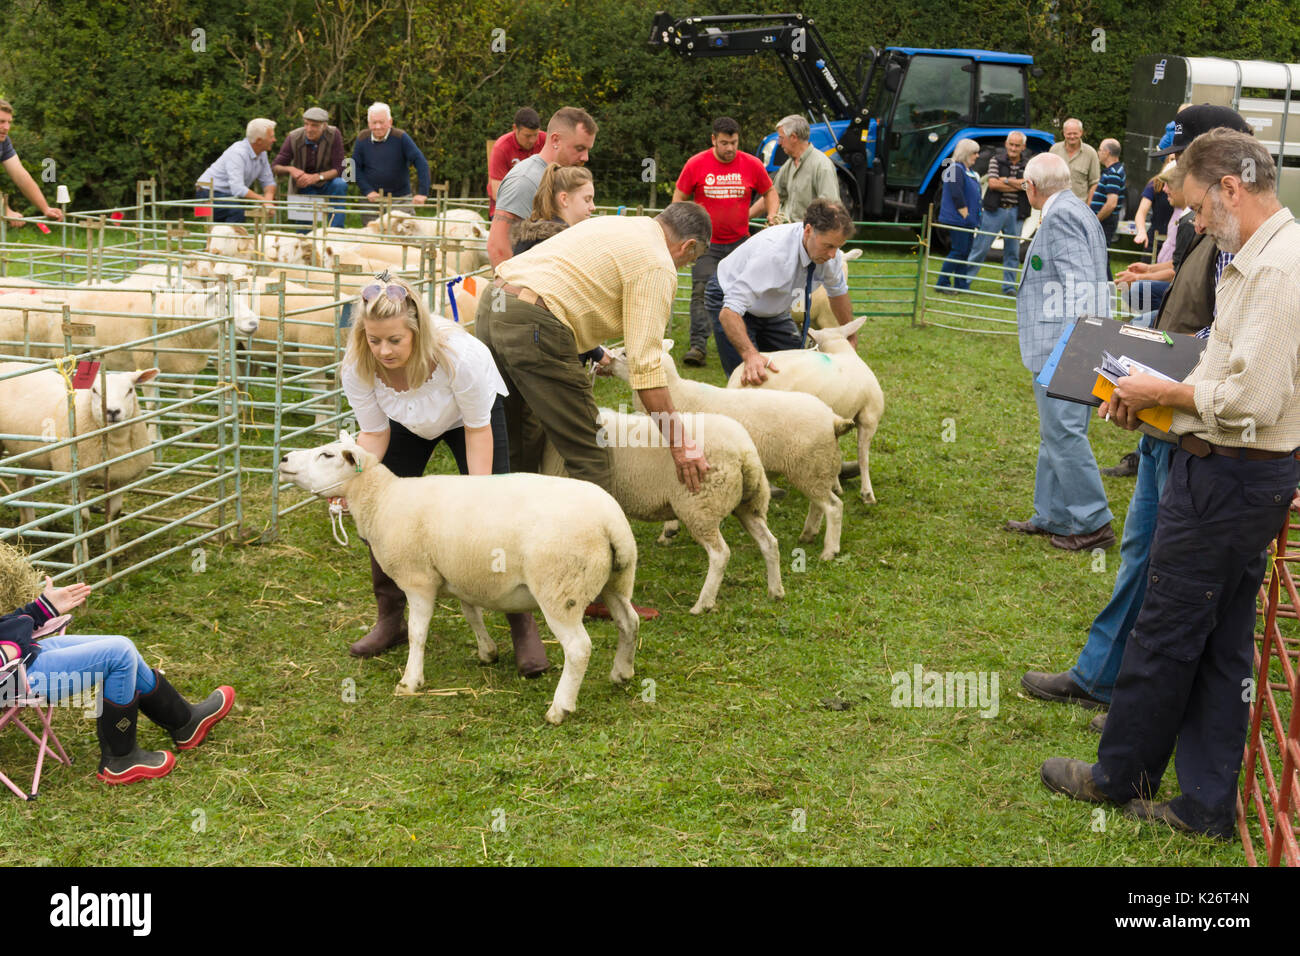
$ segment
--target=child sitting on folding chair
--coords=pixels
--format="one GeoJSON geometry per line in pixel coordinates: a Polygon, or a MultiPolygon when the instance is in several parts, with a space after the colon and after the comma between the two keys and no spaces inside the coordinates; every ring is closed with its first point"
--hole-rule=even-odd
{"type": "Polygon", "coordinates": [[[60,635],[33,639],[33,633],[54,618],[82,605],[92,589],[81,583],[56,588],[48,576],[38,599],[0,618],[0,663],[23,657],[30,683],[57,704],[56,691],[69,689],[68,675],[77,675],[72,684],[83,688],[102,682],[99,694],[102,705],[97,728],[101,751],[98,778],[109,784],[125,784],[167,775],[176,763],[170,751],[144,751],[136,745],[136,730],[139,711],[169,732],[180,750],[191,750],[202,742],[211,728],[228,714],[236,696],[232,686],[221,686],[200,703],[190,704],[168,682],[162,673],[150,668],[127,637],[103,635],[60,635]]]}

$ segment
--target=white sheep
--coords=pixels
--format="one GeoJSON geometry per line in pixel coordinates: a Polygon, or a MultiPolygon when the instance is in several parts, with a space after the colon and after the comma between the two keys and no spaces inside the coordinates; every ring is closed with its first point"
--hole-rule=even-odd
{"type": "Polygon", "coordinates": [[[396,210],[369,223],[365,228],[375,233],[399,236],[434,238],[441,236],[443,242],[438,253],[438,267],[440,272],[451,275],[471,273],[487,264],[487,240],[490,226],[482,215],[473,210],[459,208],[447,210],[439,216],[418,217],[402,211],[396,210]]]}
{"type": "Polygon", "coordinates": [[[564,666],[546,720],[557,725],[573,710],[591,652],[591,640],[581,621],[587,605],[598,596],[606,603],[617,626],[619,639],[610,679],[618,685],[632,678],[639,620],[631,604],[637,557],[635,540],[626,517],[613,498],[593,483],[525,473],[485,476],[434,476],[399,478],[344,433],[336,443],[286,453],[279,466],[280,477],[318,496],[345,496],[360,536],[367,540],[379,564],[405,593],[410,604],[408,661],[396,694],[414,695],[423,684],[423,653],[434,604],[440,592],[455,596],[477,640],[479,659],[487,664],[496,659],[496,647],[482,623],[482,609],[517,613],[539,609],[564,650],[564,666]]]}
{"type": "MultiPolygon", "coordinates": [[[[196,328],[196,324],[226,314],[221,291],[184,281],[176,288],[150,278],[150,285],[111,284],[64,290],[59,301],[44,304],[40,312],[12,297],[0,296],[0,340],[21,341],[25,334],[33,356],[48,357],[64,354],[61,304],[67,303],[73,324],[94,326],[92,333],[73,332],[72,343],[96,349],[116,348],[102,358],[110,370],[130,370],[155,361],[164,373],[190,380],[212,360],[220,336],[217,324],[196,328]],[[133,346],[137,341],[165,332],[175,333],[155,343],[133,346]],[[122,313],[98,316],[98,312],[122,313]]],[[[257,317],[245,304],[234,303],[235,334],[248,335],[257,329],[257,317]]]]}
{"type": "MultiPolygon", "coordinates": [[[[820,350],[785,350],[768,353],[776,372],[770,372],[760,388],[808,393],[819,398],[839,416],[852,419],[857,426],[858,456],[861,479],[861,498],[865,504],[874,504],[876,500],[869,476],[869,448],[884,410],[884,396],[876,377],[846,337],[856,333],[866,319],[861,317],[848,324],[827,329],[809,329],[820,350]]],[[[736,367],[726,384],[729,389],[742,388],[743,367],[736,367]]]]}
{"type": "MultiPolygon", "coordinates": [[[[599,409],[597,440],[611,451],[611,493],[630,519],[653,521],[677,518],[708,554],[708,572],[692,614],[712,609],[731,553],[719,527],[728,514],[734,514],[759,547],[766,565],[769,597],[777,600],[785,596],[781,580],[779,547],[765,520],[771,492],[763,466],[750,435],[736,422],[722,415],[682,413],[680,417],[685,436],[696,442],[710,465],[698,492],[693,494],[679,481],[670,448],[652,417],[599,409]]],[[[562,457],[548,442],[543,455],[542,474],[565,475],[562,457]]]]}
{"type": "MultiPolygon", "coordinates": [[[[800,393],[759,390],[731,390],[681,378],[669,353],[673,343],[665,339],[663,362],[674,407],[679,411],[710,412],[734,418],[748,431],[767,471],[782,475],[809,499],[809,509],[800,541],[813,541],[825,517],[826,530],[821,557],[827,561],[839,553],[843,506],[836,492],[841,490],[838,481],[841,462],[837,436],[849,431],[853,423],[835,414],[818,398],[800,393]]],[[[630,374],[623,349],[609,349],[612,355],[611,372],[627,381],[630,374]]],[[[634,390],[634,402],[644,411],[634,390]]]]}
{"type": "MultiPolygon", "coordinates": [[[[134,456],[81,478],[92,487],[120,487],[143,475],[155,461],[146,423],[135,419],[139,412],[134,386],[153,380],[159,369],[153,368],[131,373],[112,373],[96,378],[91,389],[77,389],[74,394],[76,434],[84,434],[107,426],[120,425],[106,434],[107,453],[105,457],[102,437],[95,436],[76,442],[79,470],[134,452],[134,456]],[[101,382],[106,381],[106,389],[101,393],[101,382]]],[[[10,456],[37,449],[68,438],[67,385],[61,373],[53,369],[42,369],[0,380],[0,434],[40,436],[40,440],[3,439],[3,447],[10,456]]],[[[65,472],[71,471],[71,444],[22,459],[15,467],[65,472]]],[[[121,509],[123,494],[111,494],[106,503],[106,521],[112,522],[121,509]]],[[[0,362],[0,376],[37,367],[26,363],[0,362]]],[[[109,528],[109,549],[116,548],[119,538],[117,526],[109,528]]],[[[21,507],[22,523],[34,521],[34,509],[21,507]]],[[[32,475],[19,475],[18,486],[23,490],[33,483],[32,475]]],[[[88,523],[89,510],[82,511],[88,523]]]]}

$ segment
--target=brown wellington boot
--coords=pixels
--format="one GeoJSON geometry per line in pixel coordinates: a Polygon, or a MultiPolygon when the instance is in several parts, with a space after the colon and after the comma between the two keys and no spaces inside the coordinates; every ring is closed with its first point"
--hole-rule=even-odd
{"type": "Polygon", "coordinates": [[[511,631],[517,670],[520,675],[529,679],[538,677],[549,669],[549,664],[544,646],[541,641],[536,621],[533,613],[511,613],[506,615],[511,631]]]}
{"type": "Polygon", "coordinates": [[[372,583],[378,610],[376,624],[365,637],[350,646],[350,654],[359,657],[373,657],[394,646],[407,643],[407,628],[403,618],[406,605],[406,595],[383,570],[370,552],[372,583]]]}

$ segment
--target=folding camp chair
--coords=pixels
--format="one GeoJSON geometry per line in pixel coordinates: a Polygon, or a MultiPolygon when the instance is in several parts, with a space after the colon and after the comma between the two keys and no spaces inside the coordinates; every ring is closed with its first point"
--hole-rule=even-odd
{"type": "MultiPolygon", "coordinates": [[[[0,666],[0,730],[10,724],[16,725],[39,747],[30,793],[26,793],[1,771],[0,780],[19,797],[25,800],[36,800],[44,760],[47,753],[66,766],[71,766],[71,762],[52,728],[51,721],[54,704],[45,697],[32,691],[26,670],[27,659],[19,658],[0,666]],[[39,718],[43,731],[39,737],[24,723],[20,711],[33,709],[39,718]]],[[[64,615],[48,623],[38,634],[60,634],[66,626],[69,617],[64,615]]]]}

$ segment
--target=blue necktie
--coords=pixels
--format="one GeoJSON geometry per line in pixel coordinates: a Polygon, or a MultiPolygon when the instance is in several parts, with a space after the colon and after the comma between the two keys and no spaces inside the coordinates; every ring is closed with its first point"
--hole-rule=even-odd
{"type": "Polygon", "coordinates": [[[801,337],[801,348],[805,347],[811,318],[810,300],[811,296],[815,263],[810,262],[807,267],[806,273],[805,294],[805,317],[801,337]]]}

